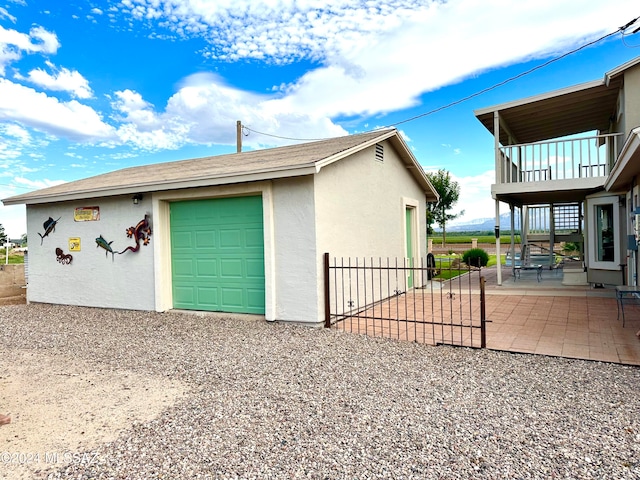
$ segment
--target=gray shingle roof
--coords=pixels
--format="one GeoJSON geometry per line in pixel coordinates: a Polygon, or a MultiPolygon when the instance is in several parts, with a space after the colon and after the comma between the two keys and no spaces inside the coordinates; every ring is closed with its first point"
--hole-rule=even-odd
{"type": "Polygon", "coordinates": [[[433,190],[420,166],[394,128],[282,147],[148,165],[127,168],[11,197],[3,200],[4,205],[42,203],[56,201],[155,191],[176,188],[185,188],[210,184],[220,184],[314,173],[323,166],[384,140],[390,140],[407,166],[429,196],[433,196],[433,190]]]}

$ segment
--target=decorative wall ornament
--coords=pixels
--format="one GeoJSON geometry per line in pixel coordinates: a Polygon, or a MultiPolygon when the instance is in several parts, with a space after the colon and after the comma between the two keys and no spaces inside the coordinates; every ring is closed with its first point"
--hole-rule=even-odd
{"type": "Polygon", "coordinates": [[[101,235],[95,239],[97,246],[97,248],[102,248],[106,250],[105,256],[108,256],[108,253],[112,253],[112,260],[113,262],[115,252],[113,250],[111,246],[112,242],[114,241],[108,242],[104,239],[102,235],[101,235]]]}
{"type": "Polygon", "coordinates": [[[44,238],[48,236],[51,232],[55,231],[55,227],[61,217],[60,217],[56,220],[55,220],[51,217],[49,217],[49,219],[43,223],[43,227],[46,233],[42,234],[41,235],[38,231],[38,234],[41,238],[41,246],[43,243],[44,238]]]}
{"type": "Polygon", "coordinates": [[[60,248],[56,248],[55,253],[56,251],[56,257],[58,262],[62,264],[69,264],[72,262],[73,258],[71,254],[64,254],[63,250],[60,248]]]}
{"type": "Polygon", "coordinates": [[[74,210],[74,221],[78,222],[95,221],[100,221],[100,208],[97,206],[93,206],[91,207],[79,207],[74,210]]]}
{"type": "Polygon", "coordinates": [[[74,252],[81,251],[81,238],[79,237],[71,237],[68,239],[69,249],[70,251],[74,252]]]}
{"type": "Polygon", "coordinates": [[[135,227],[129,227],[126,232],[128,238],[133,238],[135,242],[135,246],[129,246],[122,251],[117,253],[121,254],[128,251],[137,252],[140,248],[141,241],[144,246],[149,244],[152,232],[149,221],[149,215],[145,215],[144,219],[139,222],[135,227]]]}

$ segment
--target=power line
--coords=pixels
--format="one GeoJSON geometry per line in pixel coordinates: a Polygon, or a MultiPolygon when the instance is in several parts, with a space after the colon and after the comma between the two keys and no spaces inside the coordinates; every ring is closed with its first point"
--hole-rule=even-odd
{"type": "Polygon", "coordinates": [[[409,122],[432,114],[459,104],[502,86],[534,72],[577,52],[586,48],[620,32],[623,32],[637,21],[640,17],[636,17],[624,26],[597,39],[587,43],[575,49],[565,53],[546,62],[530,69],[470,95],[440,107],[392,124],[389,126],[395,126],[409,122]]]}
{"type": "MultiPolygon", "coordinates": [[[[247,130],[247,131],[266,136],[280,139],[298,141],[311,141],[324,140],[327,138],[316,138],[308,139],[300,138],[296,138],[281,136],[260,132],[244,125],[242,125],[242,128],[247,130]]],[[[244,134],[247,135],[249,134],[244,134]]]]}
{"type": "MultiPolygon", "coordinates": [[[[447,104],[434,109],[388,125],[389,127],[393,127],[425,117],[459,104],[463,103],[471,99],[498,88],[550,65],[577,52],[582,50],[618,33],[621,32],[624,40],[624,32],[640,18],[640,16],[633,19],[623,26],[620,27],[614,31],[574,49],[526,71],[506,79],[498,83],[467,96],[447,104]]],[[[323,140],[326,138],[316,138],[310,139],[286,137],[257,131],[247,126],[243,125],[243,129],[257,134],[280,139],[296,141],[310,141],[323,140]]],[[[632,35],[640,31],[639,27],[632,32],[632,35]]]]}

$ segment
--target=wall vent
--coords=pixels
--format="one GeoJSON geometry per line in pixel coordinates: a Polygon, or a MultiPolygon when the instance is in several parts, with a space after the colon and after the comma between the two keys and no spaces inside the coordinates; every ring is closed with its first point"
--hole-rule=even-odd
{"type": "Polygon", "coordinates": [[[381,144],[376,144],[375,147],[375,159],[379,161],[384,161],[384,146],[381,144]]]}

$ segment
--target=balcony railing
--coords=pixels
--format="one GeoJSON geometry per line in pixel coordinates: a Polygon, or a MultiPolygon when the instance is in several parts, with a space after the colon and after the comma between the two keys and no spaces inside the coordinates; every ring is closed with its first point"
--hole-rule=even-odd
{"type": "Polygon", "coordinates": [[[503,146],[499,147],[502,162],[500,172],[497,172],[497,183],[541,182],[552,180],[560,180],[599,177],[607,176],[615,160],[618,150],[618,142],[622,141],[623,133],[618,133],[563,140],[503,146]]]}

